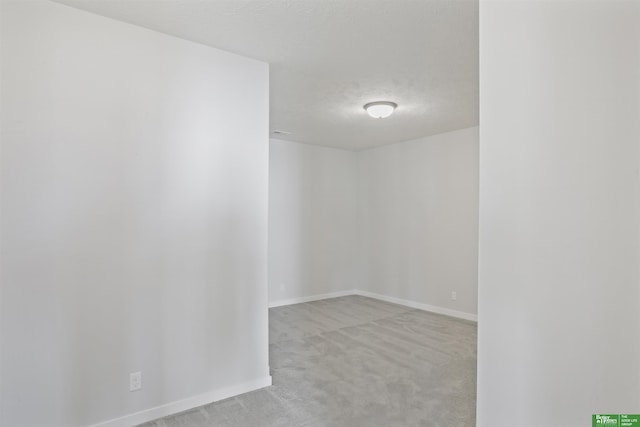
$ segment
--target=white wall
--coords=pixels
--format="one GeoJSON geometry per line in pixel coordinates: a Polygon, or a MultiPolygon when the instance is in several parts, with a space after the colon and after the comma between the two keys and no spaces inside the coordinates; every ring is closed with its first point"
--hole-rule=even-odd
{"type": "Polygon", "coordinates": [[[357,225],[356,152],[271,139],[270,144],[269,250],[269,295],[271,304],[276,305],[292,300],[322,294],[351,290],[357,288],[357,225]]]}
{"type": "Polygon", "coordinates": [[[480,17],[481,61],[479,299],[478,426],[587,426],[592,413],[637,413],[640,406],[640,328],[639,224],[640,77],[640,3],[635,1],[565,2],[510,2],[481,0],[480,17]]]}
{"type": "Polygon", "coordinates": [[[359,152],[360,234],[361,265],[362,270],[361,289],[374,293],[446,309],[453,314],[475,314],[477,301],[478,136],[478,128],[474,127],[375,149],[359,152]],[[458,298],[453,302],[450,294],[455,291],[458,298]]]}
{"type": "Polygon", "coordinates": [[[478,133],[476,127],[374,149],[355,152],[271,139],[270,144],[269,262],[270,305],[294,302],[319,295],[357,291],[474,320],[477,312],[478,133]],[[457,292],[457,300],[451,300],[451,292],[457,292]]]}
{"type": "MultiPolygon", "coordinates": [[[[82,426],[206,393],[202,400],[268,384],[267,326],[268,67],[264,64],[52,3],[2,1],[2,13],[1,302],[0,424],[4,426],[82,426]],[[128,392],[128,374],[135,371],[143,372],[143,391],[128,392]]],[[[174,410],[199,401],[195,399],[162,410],[174,410]]],[[[141,415],[122,421],[126,424],[142,421],[141,415]]],[[[161,415],[161,410],[146,415],[161,415]]]]}

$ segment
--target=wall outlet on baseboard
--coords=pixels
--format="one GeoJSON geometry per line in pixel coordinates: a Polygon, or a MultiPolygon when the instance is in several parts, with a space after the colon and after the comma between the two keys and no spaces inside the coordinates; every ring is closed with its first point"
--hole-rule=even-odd
{"type": "Polygon", "coordinates": [[[133,372],[135,373],[130,373],[130,392],[137,391],[142,389],[142,376],[141,372],[133,372]]]}
{"type": "Polygon", "coordinates": [[[455,301],[456,299],[457,301],[457,293],[456,291],[452,291],[451,294],[451,300],[455,301]]]}

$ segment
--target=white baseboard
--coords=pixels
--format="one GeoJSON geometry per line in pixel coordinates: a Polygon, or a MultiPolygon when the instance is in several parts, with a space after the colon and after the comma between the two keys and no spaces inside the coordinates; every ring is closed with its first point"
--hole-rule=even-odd
{"type": "Polygon", "coordinates": [[[376,299],[417,309],[467,320],[477,322],[477,315],[469,313],[413,301],[384,295],[356,289],[353,290],[341,291],[304,297],[282,300],[269,303],[269,307],[272,308],[289,305],[320,300],[345,296],[358,295],[376,299]]]}
{"type": "Polygon", "coordinates": [[[89,427],[131,427],[163,417],[181,412],[214,402],[269,386],[272,384],[272,377],[266,377],[232,386],[214,390],[209,392],[181,400],[172,402],[118,418],[98,423],[89,427]]]}
{"type": "Polygon", "coordinates": [[[356,294],[356,290],[349,290],[345,291],[339,291],[330,293],[311,295],[313,296],[302,297],[283,300],[275,301],[269,303],[269,308],[308,302],[320,300],[345,296],[354,295],[356,294]]]}
{"type": "Polygon", "coordinates": [[[477,322],[477,315],[451,309],[431,305],[394,297],[387,296],[362,290],[355,290],[355,294],[405,306],[426,311],[458,318],[475,322],[477,322]]]}

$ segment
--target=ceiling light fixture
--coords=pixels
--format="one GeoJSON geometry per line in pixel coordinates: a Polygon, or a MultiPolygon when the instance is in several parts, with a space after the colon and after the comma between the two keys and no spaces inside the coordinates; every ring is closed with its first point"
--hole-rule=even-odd
{"type": "Polygon", "coordinates": [[[398,106],[396,103],[387,101],[376,101],[364,105],[364,108],[371,117],[376,118],[385,118],[390,116],[398,106]]]}

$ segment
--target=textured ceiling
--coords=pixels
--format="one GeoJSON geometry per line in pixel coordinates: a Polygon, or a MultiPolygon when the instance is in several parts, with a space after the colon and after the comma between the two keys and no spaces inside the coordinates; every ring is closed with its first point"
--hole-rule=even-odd
{"type": "Polygon", "coordinates": [[[271,131],[280,130],[292,133],[277,138],[355,150],[388,144],[478,125],[478,0],[124,0],[55,0],[60,3],[246,56],[269,62],[271,91],[270,120],[271,131]],[[362,108],[363,104],[377,100],[395,101],[399,106],[395,114],[387,119],[371,119],[362,108]]]}

